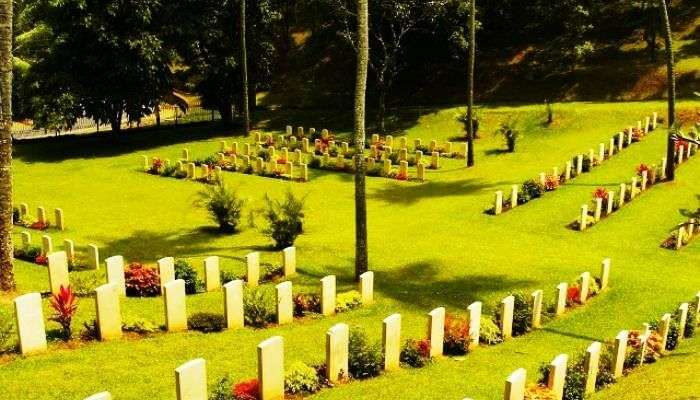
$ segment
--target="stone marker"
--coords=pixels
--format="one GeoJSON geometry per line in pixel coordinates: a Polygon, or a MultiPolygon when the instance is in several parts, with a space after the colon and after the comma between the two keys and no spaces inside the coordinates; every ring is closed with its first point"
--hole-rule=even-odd
{"type": "Polygon", "coordinates": [[[163,285],[163,294],[165,309],[166,330],[170,332],[183,331],[187,330],[187,324],[185,281],[181,279],[177,279],[177,280],[169,282],[163,285]]]}
{"type": "Polygon", "coordinates": [[[585,389],[585,393],[588,394],[594,393],[596,388],[596,381],[599,368],[599,362],[601,350],[601,342],[594,342],[587,348],[584,363],[584,368],[586,376],[585,389]]]}
{"type": "Polygon", "coordinates": [[[401,314],[393,314],[383,320],[382,342],[382,346],[384,354],[384,370],[388,371],[392,370],[396,370],[400,368],[401,338],[401,314]]]}
{"type": "Polygon", "coordinates": [[[161,291],[162,293],[162,286],[167,283],[171,282],[175,280],[174,257],[166,257],[158,260],[157,263],[157,267],[159,274],[160,279],[161,291]]]}
{"type": "Polygon", "coordinates": [[[641,174],[641,189],[642,191],[646,190],[648,181],[648,172],[647,170],[643,170],[641,174]]]}
{"type": "Polygon", "coordinates": [[[608,216],[612,214],[614,210],[613,208],[614,206],[615,191],[609,191],[607,200],[606,205],[607,206],[606,211],[606,215],[608,216]]]}
{"type": "Polygon", "coordinates": [[[87,246],[88,254],[88,264],[91,268],[95,269],[99,269],[100,264],[99,255],[99,251],[98,247],[94,244],[90,244],[87,246]]]}
{"type": "Polygon", "coordinates": [[[368,271],[360,275],[359,289],[363,305],[367,305],[373,303],[373,297],[374,275],[374,271],[368,271]]]}
{"type": "Polygon", "coordinates": [[[577,155],[576,164],[576,174],[577,176],[581,174],[582,174],[583,168],[583,156],[584,155],[581,154],[577,155]]]}
{"type": "Polygon", "coordinates": [[[572,163],[571,161],[567,161],[565,165],[565,181],[569,181],[571,178],[572,167],[572,163]]]}
{"type": "Polygon", "coordinates": [[[63,251],[51,253],[47,256],[48,260],[48,270],[50,289],[52,294],[59,294],[61,286],[66,288],[70,285],[69,280],[68,262],[66,252],[63,251]]]}
{"type": "Polygon", "coordinates": [[[555,315],[559,316],[565,313],[566,308],[566,304],[568,287],[567,283],[562,282],[556,286],[557,291],[556,306],[555,311],[555,315]]]}
{"type": "Polygon", "coordinates": [[[112,395],[108,392],[100,392],[85,398],[84,400],[112,400],[112,395]]]}
{"type": "Polygon", "coordinates": [[[42,243],[41,254],[45,256],[49,255],[48,254],[53,252],[53,248],[52,241],[51,237],[47,235],[43,235],[42,238],[42,243]]]}
{"type": "Polygon", "coordinates": [[[205,279],[205,287],[207,292],[210,292],[219,290],[221,286],[219,267],[219,256],[211,256],[204,259],[205,279]]]}
{"type": "Polygon", "coordinates": [[[601,163],[605,160],[605,144],[600,142],[599,147],[598,161],[601,163]]]}
{"type": "Polygon", "coordinates": [[[177,400],[205,400],[208,398],[207,389],[207,382],[206,363],[204,359],[198,358],[181,365],[175,369],[176,389],[177,400]]]}
{"type": "Polygon", "coordinates": [[[327,374],[326,378],[332,383],[336,383],[345,379],[348,373],[348,364],[349,328],[347,324],[339,323],[330,328],[326,333],[326,360],[327,374]]]}
{"type": "Polygon", "coordinates": [[[105,261],[107,272],[107,283],[115,283],[118,287],[121,294],[126,294],[124,266],[124,260],[122,256],[118,255],[105,259],[105,261]]]}
{"type": "Polygon", "coordinates": [[[470,337],[469,350],[475,349],[479,344],[481,315],[482,313],[482,303],[477,301],[470,304],[467,308],[469,312],[469,335],[470,337]]]}
{"type": "Polygon", "coordinates": [[[580,224],[579,229],[580,231],[584,231],[587,227],[588,219],[588,205],[582,205],[581,208],[580,224]]]}
{"type": "Polygon", "coordinates": [[[31,243],[31,236],[30,232],[26,231],[22,231],[21,234],[21,242],[23,247],[28,247],[31,243]]]}
{"type": "Polygon", "coordinates": [[[430,357],[438,357],[443,355],[445,316],[445,307],[439,307],[428,313],[428,338],[430,342],[430,357]]]}
{"type": "Polygon", "coordinates": [[[224,314],[226,322],[226,327],[229,329],[240,328],[244,327],[244,313],[243,290],[243,286],[244,282],[241,280],[234,280],[223,285],[224,305],[224,314]]]}
{"type": "Polygon", "coordinates": [[[555,398],[561,400],[563,397],[563,392],[567,370],[568,356],[565,354],[560,354],[550,363],[549,367],[548,382],[547,384],[548,388],[554,392],[555,398]]]}
{"type": "Polygon", "coordinates": [[[439,160],[440,160],[440,156],[438,152],[434,151],[433,151],[431,155],[431,168],[434,169],[439,169],[440,165],[439,160]]]}
{"type": "Polygon", "coordinates": [[[660,324],[658,328],[658,332],[661,336],[662,340],[661,347],[661,351],[662,353],[666,352],[666,347],[668,340],[668,336],[672,317],[670,313],[665,313],[661,318],[660,324]]]}
{"type": "Polygon", "coordinates": [[[55,211],[55,225],[57,229],[61,231],[65,230],[65,222],[64,217],[63,210],[59,208],[57,208],[53,211],[55,211]]]}
{"type": "Polygon", "coordinates": [[[388,176],[391,172],[392,167],[392,163],[390,159],[386,158],[383,160],[382,169],[382,173],[386,176],[388,176]]]}
{"type": "Polygon", "coordinates": [[[513,208],[517,207],[518,203],[518,192],[519,188],[518,185],[512,185],[511,188],[511,198],[510,196],[511,205],[510,203],[511,208],[513,208]]]}
{"type": "Polygon", "coordinates": [[[259,252],[253,252],[246,255],[247,269],[247,285],[252,288],[258,286],[259,282],[260,267],[259,262],[260,256],[259,252]]]}
{"type": "Polygon", "coordinates": [[[98,327],[100,340],[110,340],[122,337],[122,320],[120,310],[120,304],[119,300],[120,294],[118,286],[113,283],[100,286],[95,289],[96,318],[98,327]]]}
{"type": "Polygon", "coordinates": [[[66,253],[67,259],[70,261],[75,259],[75,248],[74,243],[73,241],[68,239],[64,239],[63,244],[63,249],[66,253]]]}
{"type": "Polygon", "coordinates": [[[546,175],[544,172],[540,172],[538,176],[538,180],[540,184],[540,185],[545,186],[546,182],[546,175]]]}
{"type": "Polygon", "coordinates": [[[604,258],[601,264],[600,288],[602,290],[606,289],[609,285],[609,277],[611,265],[611,259],[609,258],[604,258]]]}
{"type": "Polygon", "coordinates": [[[46,212],[44,207],[37,207],[37,221],[43,224],[46,223],[47,223],[46,212]]]}
{"type": "Polygon", "coordinates": [[[626,196],[626,185],[625,183],[621,183],[620,186],[620,190],[619,207],[621,207],[624,205],[626,196]]]}
{"type": "Polygon", "coordinates": [[[615,342],[613,356],[613,374],[614,378],[618,378],[622,376],[623,372],[624,364],[626,353],[628,337],[628,331],[622,331],[615,337],[615,342]]]}
{"type": "MultiPolygon", "coordinates": [[[[28,215],[29,211],[29,208],[27,203],[20,203],[19,206],[20,212],[20,216],[22,220],[25,220],[28,215]]],[[[28,222],[30,221],[26,221],[24,222],[28,222]]]]}
{"type": "Polygon", "coordinates": [[[46,351],[47,345],[45,326],[43,311],[42,301],[40,293],[30,293],[19,296],[14,299],[15,325],[18,334],[19,340],[20,351],[22,355],[26,355],[40,353],[46,351]]]}
{"type": "Polygon", "coordinates": [[[336,302],[336,277],[332,274],[321,279],[321,311],[322,315],[329,316],[335,314],[336,302]]]}
{"type": "Polygon", "coordinates": [[[541,328],[541,322],[543,303],[543,290],[537,290],[531,293],[533,307],[532,326],[533,329],[537,329],[541,328]]]}
{"type": "Polygon", "coordinates": [[[696,319],[695,317],[696,323],[700,324],[700,292],[698,292],[695,297],[694,303],[695,307],[696,319]]]}
{"type": "Polygon", "coordinates": [[[608,158],[612,158],[614,154],[615,146],[615,139],[611,137],[608,149],[608,158]]]}
{"type": "Polygon", "coordinates": [[[660,179],[665,181],[666,177],[667,158],[663,157],[662,160],[662,165],[660,171],[660,179]]]}
{"type": "Polygon", "coordinates": [[[257,348],[258,364],[259,399],[263,400],[283,400],[285,395],[284,386],[284,339],[280,336],[274,336],[258,344],[257,348]]]}
{"type": "Polygon", "coordinates": [[[688,303],[684,303],[680,305],[678,309],[680,313],[679,318],[678,324],[679,326],[679,339],[683,339],[685,335],[685,327],[686,327],[689,308],[689,304],[688,303]]]}
{"type": "Polygon", "coordinates": [[[505,340],[512,337],[512,330],[514,307],[514,296],[510,295],[505,298],[501,301],[500,314],[500,326],[502,337],[505,340]]]}
{"type": "Polygon", "coordinates": [[[526,369],[520,368],[514,372],[506,379],[504,395],[504,400],[523,400],[525,395],[526,375],[526,369]]]}
{"type": "Polygon", "coordinates": [[[596,206],[594,214],[594,221],[599,222],[601,218],[602,214],[603,203],[603,199],[601,198],[595,198],[596,206]]]}
{"type": "Polygon", "coordinates": [[[425,181],[425,165],[421,163],[422,164],[417,164],[417,179],[422,182],[423,181],[425,181]]]}
{"type": "Polygon", "coordinates": [[[637,178],[636,176],[632,178],[630,188],[630,200],[632,200],[636,197],[637,193],[637,178]]]}
{"type": "Polygon", "coordinates": [[[494,209],[494,214],[499,216],[502,212],[503,202],[503,191],[499,191],[501,190],[495,192],[494,209]]]}
{"type": "Polygon", "coordinates": [[[580,295],[579,300],[580,304],[585,305],[588,299],[589,295],[590,281],[591,277],[589,272],[585,272],[580,275],[580,295]]]}
{"type": "Polygon", "coordinates": [[[285,248],[282,252],[282,263],[285,277],[290,277],[296,275],[296,248],[293,246],[285,248]]]}
{"type": "Polygon", "coordinates": [[[276,311],[277,323],[280,325],[287,324],[293,322],[294,305],[293,300],[292,281],[285,281],[275,286],[276,292],[276,311]]]}
{"type": "Polygon", "coordinates": [[[182,159],[185,161],[189,161],[189,150],[186,148],[182,150],[182,159]]]}
{"type": "Polygon", "coordinates": [[[619,132],[617,142],[619,152],[620,151],[622,151],[624,146],[624,132],[619,132]]]}

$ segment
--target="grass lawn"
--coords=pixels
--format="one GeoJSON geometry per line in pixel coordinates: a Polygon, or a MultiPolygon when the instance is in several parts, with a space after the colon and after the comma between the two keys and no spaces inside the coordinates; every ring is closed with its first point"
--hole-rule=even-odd
{"type": "MultiPolygon", "coordinates": [[[[482,138],[477,141],[477,168],[465,169],[463,160],[442,160],[442,169],[428,172],[426,183],[396,182],[381,178],[367,178],[370,269],[375,270],[376,304],[330,318],[304,320],[288,326],[259,330],[247,329],[207,335],[198,333],[160,334],[148,339],[67,345],[54,342],[46,354],[26,358],[9,357],[0,369],[2,399],[77,399],[106,389],[119,399],[174,399],[174,368],[195,357],[206,358],[210,385],[227,373],[236,381],[256,376],[256,344],[273,335],[284,336],[286,365],[296,360],[313,363],[324,358],[324,332],[337,321],[364,328],[373,339],[381,338],[381,320],[395,311],[403,315],[403,338],[424,336],[427,311],[442,305],[450,312],[464,314],[469,303],[482,300],[486,313],[492,314],[494,304],[511,291],[543,289],[550,300],[559,281],[571,282],[586,269],[597,275],[602,258],[612,257],[611,290],[590,303],[546,325],[544,329],[495,347],[483,348],[463,358],[445,358],[424,369],[399,371],[364,382],[355,382],[318,393],[318,399],[460,399],[467,396],[479,399],[500,399],[505,377],[520,366],[528,369],[529,381],[534,381],[538,365],[561,353],[581,352],[591,341],[612,339],[620,329],[634,329],[691,298],[700,288],[700,275],[697,271],[700,241],[676,253],[659,247],[675,224],[682,220],[681,209],[697,209],[700,190],[700,159],[692,159],[679,169],[676,182],[658,186],[583,234],[566,228],[599,185],[613,189],[633,176],[638,163],[658,163],[665,153],[666,132],[663,128],[557,191],[498,217],[484,214],[496,190],[502,190],[564,163],[576,154],[585,152],[654,111],[665,115],[665,103],[570,103],[555,105],[556,121],[551,127],[542,126],[544,107],[493,105],[482,109],[482,138]],[[503,154],[501,139],[490,135],[508,115],[518,115],[524,135],[514,154],[503,154]]],[[[247,252],[261,250],[263,262],[278,262],[279,254],[268,248],[271,243],[259,230],[248,226],[232,237],[215,234],[205,212],[192,206],[203,184],[156,177],[138,171],[140,154],[176,160],[184,146],[198,159],[218,151],[220,139],[232,141],[231,132],[202,126],[139,134],[128,133],[119,138],[76,138],[17,144],[14,165],[16,201],[65,210],[67,231],[50,233],[58,249],[64,238],[74,239],[79,252],[89,243],[99,244],[102,258],[119,254],[129,260],[152,264],[165,255],[190,259],[202,271],[202,260],[208,255],[220,255],[223,269],[242,274],[247,252]]],[[[312,170],[310,183],[293,183],[227,172],[224,179],[247,200],[246,210],[262,207],[264,194],[280,198],[288,188],[306,197],[305,233],[296,241],[299,277],[293,280],[295,291],[319,291],[319,278],[336,273],[340,290],[352,289],[354,231],[353,176],[312,170]]],[[[394,122],[411,138],[444,141],[460,134],[456,108],[403,110],[394,122]]],[[[303,119],[293,114],[270,114],[260,123],[268,132],[282,133],[286,124],[329,128],[340,136],[350,134],[347,116],[339,118],[330,112],[306,113],[303,119]]],[[[644,374],[669,373],[684,365],[675,355],[595,397],[612,400],[641,386],[644,374]]],[[[126,319],[140,317],[164,324],[162,298],[122,300],[122,312],[126,319]]],[[[48,290],[46,268],[18,261],[16,271],[20,292],[48,290]]],[[[220,292],[187,297],[188,312],[224,310],[220,292]]],[[[81,298],[77,327],[94,318],[93,299],[81,298]]],[[[688,384],[667,386],[672,399],[687,393],[688,384]]],[[[700,367],[696,343],[683,348],[696,353],[687,369],[700,367]]],[[[700,102],[682,101],[680,109],[700,107],[700,102]]],[[[0,308],[10,310],[11,298],[2,298],[0,308]]],[[[700,393],[700,382],[694,382],[694,393],[700,393]]],[[[35,244],[41,235],[32,231],[35,244]]]]}

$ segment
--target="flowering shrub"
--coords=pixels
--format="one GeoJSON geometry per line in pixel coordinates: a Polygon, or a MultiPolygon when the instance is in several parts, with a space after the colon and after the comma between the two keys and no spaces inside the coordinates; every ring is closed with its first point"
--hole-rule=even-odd
{"type": "Polygon", "coordinates": [[[555,175],[547,175],[545,178],[545,190],[550,191],[552,191],[556,189],[560,186],[560,177],[555,175]]]}
{"type": "Polygon", "coordinates": [[[491,345],[499,344],[503,341],[501,335],[499,327],[494,323],[492,318],[482,315],[480,321],[480,343],[491,345]]]}
{"type": "Polygon", "coordinates": [[[257,378],[252,379],[235,384],[233,390],[234,398],[237,400],[257,400],[260,398],[259,391],[259,382],[257,378]]]}
{"type": "Polygon", "coordinates": [[[54,313],[50,318],[50,320],[57,322],[61,325],[62,330],[62,334],[65,340],[71,339],[71,324],[78,307],[77,302],[77,298],[72,290],[70,286],[65,287],[61,285],[58,293],[51,296],[49,303],[51,307],[54,311],[54,313]]]}
{"type": "Polygon", "coordinates": [[[183,259],[176,259],[174,265],[175,275],[175,279],[181,279],[185,281],[185,288],[186,294],[196,294],[203,286],[203,282],[199,278],[197,272],[191,264],[187,261],[183,259]]]}
{"type": "Polygon", "coordinates": [[[408,174],[404,172],[400,172],[396,174],[395,179],[401,181],[406,181],[410,178],[408,178],[408,174]]]}
{"type": "Polygon", "coordinates": [[[37,255],[34,260],[35,263],[39,265],[48,266],[48,257],[43,255],[37,255]]]}
{"type": "Polygon", "coordinates": [[[544,385],[530,384],[526,389],[524,399],[527,400],[556,400],[556,397],[554,393],[544,385]]]}
{"type": "Polygon", "coordinates": [[[445,315],[444,338],[444,353],[451,355],[462,355],[468,353],[470,340],[469,333],[469,323],[467,319],[450,314],[445,315]]]}
{"type": "Polygon", "coordinates": [[[296,362],[288,368],[285,374],[285,392],[291,394],[296,394],[313,393],[319,390],[321,386],[316,371],[313,367],[307,365],[302,362],[296,362]]]}
{"type": "Polygon", "coordinates": [[[299,293],[293,298],[294,304],[294,315],[298,317],[302,317],[310,313],[320,313],[321,311],[320,297],[316,294],[309,294],[299,293]]]}
{"type": "Polygon", "coordinates": [[[421,368],[430,362],[430,339],[424,339],[418,340],[412,339],[408,339],[405,343],[400,355],[400,361],[404,364],[416,368],[421,368]]]}
{"type": "Polygon", "coordinates": [[[607,200],[609,196],[609,193],[607,189],[600,187],[593,192],[593,199],[595,200],[600,199],[607,200]]]}
{"type": "Polygon", "coordinates": [[[47,229],[50,227],[50,223],[47,221],[43,222],[37,221],[29,225],[28,228],[36,230],[40,230],[42,231],[47,229]]]}
{"type": "Polygon", "coordinates": [[[141,297],[149,297],[158,296],[160,293],[160,279],[158,271],[152,268],[149,268],[139,263],[131,263],[127,268],[125,272],[125,277],[126,293],[128,296],[141,297]]]}
{"type": "Polygon", "coordinates": [[[636,167],[637,175],[641,177],[644,171],[646,171],[648,176],[650,176],[652,173],[651,167],[647,166],[647,165],[643,163],[636,167]]]}
{"type": "Polygon", "coordinates": [[[369,343],[368,339],[364,331],[355,329],[350,331],[349,342],[349,352],[348,367],[350,375],[356,379],[364,379],[380,375],[383,363],[383,357],[381,345],[378,343],[369,343]]]}
{"type": "Polygon", "coordinates": [[[159,158],[154,158],[152,162],[151,166],[148,172],[156,175],[160,174],[161,170],[162,170],[164,165],[163,161],[159,158]]]}
{"type": "Polygon", "coordinates": [[[546,188],[538,182],[534,180],[528,180],[523,183],[519,195],[520,195],[519,202],[522,203],[526,203],[531,200],[541,197],[546,188]]]}
{"type": "Polygon", "coordinates": [[[567,292],[567,296],[566,300],[567,302],[567,306],[573,306],[580,303],[581,288],[577,285],[573,285],[568,287],[567,292]]]}
{"type": "Polygon", "coordinates": [[[354,289],[350,291],[338,294],[336,298],[336,312],[344,312],[360,307],[362,303],[362,298],[360,293],[354,289]]]}

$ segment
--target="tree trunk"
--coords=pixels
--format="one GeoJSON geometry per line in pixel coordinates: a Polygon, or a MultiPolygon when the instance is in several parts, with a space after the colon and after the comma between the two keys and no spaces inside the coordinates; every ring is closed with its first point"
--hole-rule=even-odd
{"type": "Polygon", "coordinates": [[[379,133],[385,133],[385,127],[386,105],[386,87],[383,81],[380,80],[379,84],[377,85],[378,95],[378,102],[377,125],[377,129],[379,133]]]}
{"type": "Polygon", "coordinates": [[[123,114],[123,110],[117,110],[113,115],[110,121],[110,125],[112,130],[112,133],[119,133],[121,130],[121,123],[123,114]]]}
{"type": "Polygon", "coordinates": [[[475,61],[475,47],[476,43],[475,38],[475,0],[470,0],[469,35],[470,44],[469,42],[468,69],[468,81],[467,118],[467,167],[471,167],[475,165],[474,156],[474,143],[473,120],[474,77],[475,61]]]}
{"type": "Polygon", "coordinates": [[[369,49],[369,39],[368,0],[357,0],[357,9],[358,31],[357,36],[358,44],[356,78],[354,119],[355,141],[356,154],[355,159],[355,225],[356,232],[355,279],[359,282],[360,275],[368,271],[367,216],[365,186],[365,163],[364,158],[365,136],[366,90],[367,84],[369,49]]]}
{"type": "Polygon", "coordinates": [[[647,25],[645,31],[644,38],[647,44],[647,49],[649,53],[650,62],[657,62],[657,47],[656,43],[657,35],[657,21],[659,16],[652,0],[646,4],[649,8],[647,11],[647,25]]]}
{"type": "Polygon", "coordinates": [[[666,1],[660,0],[660,7],[662,15],[662,19],[664,24],[664,36],[666,51],[667,74],[668,104],[668,117],[669,137],[667,141],[667,160],[666,175],[668,180],[671,181],[675,179],[675,143],[671,138],[671,130],[675,122],[675,98],[676,94],[675,69],[675,65],[672,44],[672,34],[666,1]]]}
{"type": "Polygon", "coordinates": [[[2,0],[0,7],[0,121],[0,252],[0,291],[12,291],[16,289],[16,285],[14,277],[12,232],[13,224],[12,217],[13,213],[12,202],[12,68],[12,30],[13,8],[12,0],[2,0]]]}
{"type": "Polygon", "coordinates": [[[249,92],[248,83],[247,53],[246,46],[246,4],[245,0],[240,0],[240,32],[241,60],[242,82],[242,99],[243,103],[242,108],[244,119],[244,132],[247,137],[250,130],[249,92]]]}

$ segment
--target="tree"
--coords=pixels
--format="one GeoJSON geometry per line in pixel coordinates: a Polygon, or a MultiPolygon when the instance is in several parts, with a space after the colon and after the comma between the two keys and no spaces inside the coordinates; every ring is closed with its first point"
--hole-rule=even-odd
{"type": "MultiPolygon", "coordinates": [[[[675,93],[676,89],[675,74],[675,65],[672,44],[671,28],[666,1],[660,0],[660,10],[662,14],[662,18],[664,25],[664,38],[666,50],[667,77],[668,103],[668,124],[669,128],[673,127],[675,123],[675,93]]],[[[672,136],[672,129],[669,129],[667,144],[667,155],[666,176],[668,180],[673,181],[675,178],[675,142],[672,136]]]]}
{"type": "Polygon", "coordinates": [[[366,96],[369,56],[369,9],[368,0],[357,0],[357,57],[354,114],[355,146],[355,209],[356,244],[355,267],[355,278],[358,282],[361,274],[368,270],[367,225],[366,196],[365,189],[365,163],[364,158],[365,132],[366,96]]]}
{"type": "Polygon", "coordinates": [[[244,123],[244,130],[246,137],[249,133],[250,129],[249,91],[248,82],[247,53],[246,46],[246,0],[240,0],[240,42],[241,57],[242,89],[242,96],[244,123]]]}
{"type": "Polygon", "coordinates": [[[470,0],[469,27],[469,46],[468,69],[467,124],[467,166],[470,167],[474,166],[475,162],[474,157],[474,137],[473,110],[474,88],[474,73],[475,65],[476,43],[475,35],[476,33],[476,29],[475,25],[476,21],[475,14],[476,10],[475,3],[476,0],[470,0]]]}
{"type": "Polygon", "coordinates": [[[13,259],[12,229],[13,225],[12,188],[12,75],[13,59],[12,55],[13,21],[13,7],[12,0],[0,0],[0,7],[0,137],[0,291],[10,291],[16,288],[14,276],[13,259]]]}
{"type": "Polygon", "coordinates": [[[643,2],[643,6],[642,10],[646,22],[644,26],[644,39],[647,45],[647,49],[649,53],[650,62],[657,62],[657,44],[658,22],[660,14],[655,0],[648,0],[643,2]]]}

